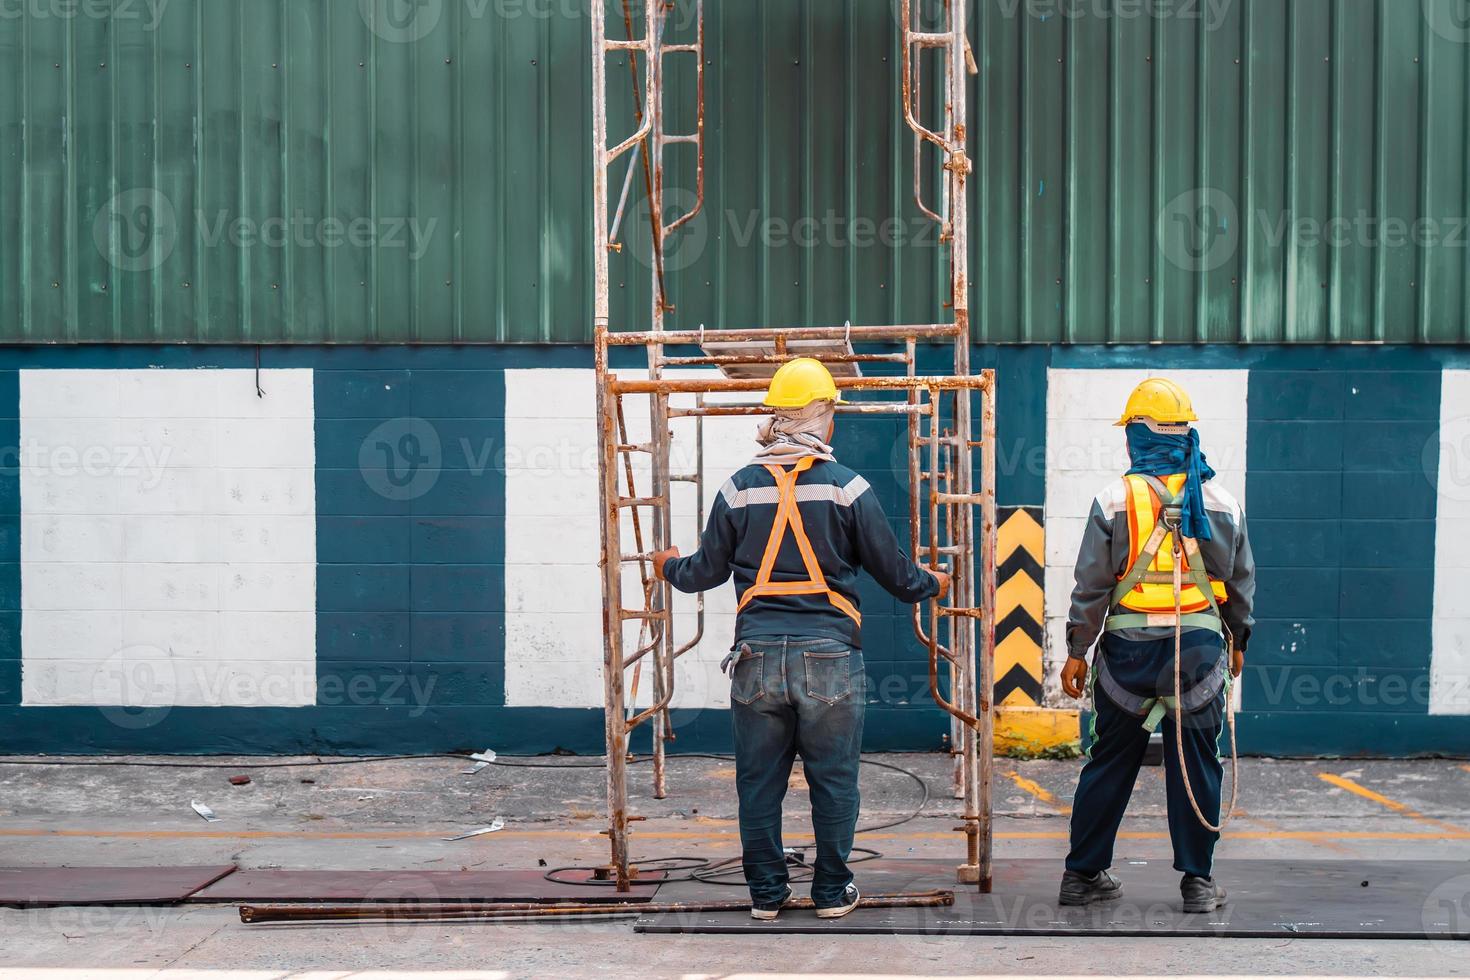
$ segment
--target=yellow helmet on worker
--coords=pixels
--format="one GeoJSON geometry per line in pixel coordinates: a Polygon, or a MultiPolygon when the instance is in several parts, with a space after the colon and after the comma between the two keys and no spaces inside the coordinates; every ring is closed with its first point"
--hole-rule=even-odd
{"type": "Polygon", "coordinates": [[[777,370],[770,383],[764,402],[764,406],[783,409],[801,409],[816,401],[841,401],[832,375],[826,366],[816,359],[803,357],[792,360],[784,364],[777,370]]]}
{"type": "Polygon", "coordinates": [[[1151,419],[1162,424],[1181,424],[1198,421],[1198,417],[1193,408],[1191,399],[1185,390],[1175,382],[1164,378],[1151,378],[1138,385],[1130,395],[1117,426],[1125,426],[1138,419],[1151,419]]]}

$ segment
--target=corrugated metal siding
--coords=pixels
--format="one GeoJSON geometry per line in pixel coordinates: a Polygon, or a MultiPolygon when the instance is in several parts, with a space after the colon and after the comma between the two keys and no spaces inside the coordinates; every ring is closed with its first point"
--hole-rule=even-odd
{"type": "MultiPolygon", "coordinates": [[[[588,337],[588,49],[581,0],[183,0],[157,1],[115,0],[97,16],[97,4],[24,3],[0,20],[0,339],[17,341],[388,342],[582,341],[588,337]],[[242,241],[229,223],[242,219],[273,243],[242,241]]],[[[979,75],[973,87],[976,338],[999,342],[1320,341],[1454,342],[1470,339],[1466,214],[1470,211],[1470,26],[1461,0],[974,0],[979,75]],[[1443,244],[1380,244],[1428,218],[1443,244]],[[1347,221],[1341,242],[1312,230],[1334,216],[1347,221]]],[[[672,258],[673,325],[923,320],[943,316],[944,256],[909,199],[910,145],[898,122],[893,0],[710,0],[708,205],[672,258]]],[[[640,326],[649,294],[635,213],[630,247],[612,262],[615,322],[640,326]]],[[[687,130],[693,116],[687,57],[672,59],[669,131],[687,130]]],[[[613,131],[630,126],[628,100],[613,103],[613,131]]],[[[692,186],[688,159],[673,169],[672,187],[692,186]]]]}

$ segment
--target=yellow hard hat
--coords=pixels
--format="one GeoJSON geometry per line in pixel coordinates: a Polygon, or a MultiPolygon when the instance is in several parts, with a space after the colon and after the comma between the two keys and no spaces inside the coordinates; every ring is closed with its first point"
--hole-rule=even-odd
{"type": "Polygon", "coordinates": [[[1181,386],[1170,380],[1162,378],[1152,378],[1143,382],[1135,388],[1128,400],[1122,416],[1116,425],[1123,426],[1138,418],[1149,418],[1161,423],[1175,424],[1199,421],[1189,396],[1181,386]]]}
{"type": "Polygon", "coordinates": [[[791,409],[803,408],[815,401],[840,401],[832,375],[820,361],[810,358],[797,358],[782,365],[772,378],[764,403],[768,407],[791,409]]]}

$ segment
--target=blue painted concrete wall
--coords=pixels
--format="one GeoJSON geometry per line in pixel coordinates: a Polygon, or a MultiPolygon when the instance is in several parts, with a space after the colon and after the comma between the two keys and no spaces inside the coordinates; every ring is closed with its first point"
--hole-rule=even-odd
{"type": "Polygon", "coordinates": [[[430,453],[425,440],[454,443],[464,439],[492,455],[503,445],[504,374],[492,369],[319,370],[316,372],[318,569],[318,685],[329,692],[348,693],[354,678],[366,672],[400,681],[405,692],[423,691],[421,708],[504,704],[504,473],[491,465],[473,473],[463,453],[430,453]]]}
{"type": "MultiPolygon", "coordinates": [[[[493,747],[502,752],[601,751],[601,712],[594,708],[506,707],[505,471],[494,461],[505,440],[505,370],[591,367],[587,348],[275,348],[264,353],[267,368],[309,368],[314,372],[316,476],[316,704],[309,707],[133,707],[21,705],[21,500],[14,452],[0,465],[0,752],[404,752],[493,747]],[[413,482],[430,489],[394,497],[413,482]]],[[[1259,624],[1244,685],[1243,750],[1292,754],[1470,753],[1470,717],[1427,713],[1437,491],[1425,452],[1440,426],[1441,371],[1470,364],[1461,350],[1425,348],[975,348],[974,362],[999,371],[999,504],[1041,505],[1046,493],[1047,368],[1250,369],[1247,511],[1260,569],[1259,624]]],[[[928,702],[923,654],[908,635],[903,610],[870,584],[863,591],[871,690],[868,749],[937,749],[949,727],[928,702]]],[[[12,448],[20,442],[19,371],[88,368],[253,368],[253,348],[72,347],[0,350],[0,443],[12,448]]],[[[864,418],[842,426],[837,446],[845,461],[868,474],[905,537],[899,431],[893,422],[864,418]]],[[[676,711],[680,750],[728,749],[728,714],[709,708],[676,711]]]]}
{"type": "Polygon", "coordinates": [[[1470,725],[1470,718],[1429,719],[1426,714],[1434,582],[1436,488],[1425,468],[1424,450],[1440,426],[1440,377],[1435,365],[1419,358],[1389,356],[1378,363],[1302,370],[1293,365],[1251,371],[1248,508],[1259,566],[1262,610],[1244,690],[1247,708],[1270,716],[1267,725],[1289,731],[1319,750],[1393,743],[1402,738],[1422,744],[1421,725],[1470,725]]]}

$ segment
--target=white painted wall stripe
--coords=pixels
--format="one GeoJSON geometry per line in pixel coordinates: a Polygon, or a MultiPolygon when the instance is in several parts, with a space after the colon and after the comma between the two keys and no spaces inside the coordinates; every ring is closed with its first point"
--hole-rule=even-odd
{"type": "Polygon", "coordinates": [[[312,370],[264,370],[259,398],[251,370],[106,370],[25,370],[20,372],[21,496],[22,698],[26,705],[123,705],[296,706],[315,704],[315,456],[312,370]]]}
{"type": "Polygon", "coordinates": [[[1157,373],[1174,379],[1189,392],[1198,415],[1203,449],[1221,484],[1245,506],[1248,370],[1048,369],[1045,608],[1048,640],[1045,655],[1047,704],[1060,704],[1059,672],[1066,659],[1065,628],[1073,582],[1073,569],[1092,500],[1129,467],[1123,431],[1115,425],[1129,394],[1138,383],[1157,373]]]}
{"type": "Polygon", "coordinates": [[[1438,491],[1435,551],[1435,579],[1433,600],[1430,715],[1470,715],[1470,604],[1465,585],[1470,573],[1470,553],[1465,544],[1470,541],[1470,370],[1445,370],[1442,375],[1437,486],[1438,491]]]}
{"type": "MultiPolygon", "coordinates": [[[[598,572],[599,537],[594,371],[582,369],[530,369],[506,371],[507,521],[506,701],[509,706],[598,707],[603,704],[601,594],[598,572]],[[532,460],[551,461],[550,465],[533,465],[532,460]]],[[[728,707],[728,682],[718,669],[733,635],[735,604],[733,590],[728,584],[707,595],[704,641],[677,662],[675,707],[728,707]]],[[[730,473],[747,463],[755,450],[753,419],[717,418],[705,420],[705,514],[730,473]]],[[[699,546],[693,488],[680,483],[674,487],[675,542],[687,556],[699,546]]],[[[684,473],[693,469],[692,420],[674,422],[673,470],[684,473]]],[[[648,439],[647,400],[625,398],[630,440],[636,443],[648,439]]],[[[695,605],[693,596],[676,596],[676,642],[682,644],[693,634],[695,605]]],[[[629,566],[624,575],[624,592],[637,597],[640,586],[635,567],[629,566]]],[[[647,706],[652,690],[648,671],[643,671],[636,703],[647,706]]],[[[625,649],[634,650],[639,628],[631,623],[625,633],[625,649]]],[[[634,466],[644,493],[647,489],[646,460],[634,466]]],[[[630,516],[624,513],[625,541],[632,543],[630,516]]],[[[646,377],[646,372],[619,371],[626,378],[646,377]]],[[[697,376],[696,372],[669,373],[669,377],[697,376]]]]}

